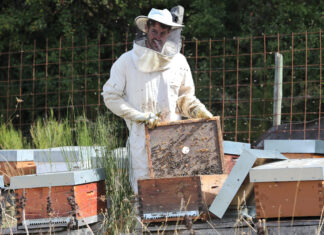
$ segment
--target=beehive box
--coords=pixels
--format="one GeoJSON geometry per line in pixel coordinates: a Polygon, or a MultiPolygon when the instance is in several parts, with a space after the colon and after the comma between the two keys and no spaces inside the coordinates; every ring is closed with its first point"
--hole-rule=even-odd
{"type": "Polygon", "coordinates": [[[85,224],[90,224],[101,220],[102,214],[105,210],[106,206],[105,197],[105,176],[104,169],[100,168],[98,169],[64,172],[48,173],[44,174],[20,176],[12,177],[10,188],[15,190],[16,210],[16,215],[18,228],[24,228],[24,224],[29,228],[34,228],[56,226],[81,226],[85,224]]]}
{"type": "Polygon", "coordinates": [[[322,140],[264,140],[264,149],[267,150],[273,150],[281,152],[285,156],[290,159],[316,158],[324,158],[324,141],[322,140]]]}
{"type": "Polygon", "coordinates": [[[154,129],[148,129],[146,126],[146,143],[150,173],[151,178],[161,178],[165,177],[186,176],[201,175],[222,174],[224,170],[223,160],[224,156],[223,150],[221,129],[220,126],[219,117],[214,117],[210,119],[192,119],[173,122],[161,123],[154,129]]]}
{"type": "Polygon", "coordinates": [[[225,174],[229,174],[234,166],[236,162],[242,153],[243,150],[246,149],[250,149],[251,147],[252,146],[248,143],[237,142],[231,141],[225,141],[224,139],[223,143],[224,155],[224,172],[225,174]]]}
{"type": "Polygon", "coordinates": [[[250,170],[250,181],[254,183],[255,200],[257,217],[262,218],[300,217],[315,216],[321,216],[322,210],[324,205],[323,202],[324,159],[320,159],[290,159],[279,162],[271,163],[256,167],[250,170]]]}
{"type": "Polygon", "coordinates": [[[204,217],[208,211],[208,206],[210,205],[220,189],[227,176],[226,174],[222,174],[218,175],[211,175],[189,176],[164,178],[146,179],[138,180],[139,203],[140,207],[139,210],[143,222],[155,222],[168,220],[169,221],[183,219],[185,216],[193,218],[204,218],[204,217]]]}
{"type": "Polygon", "coordinates": [[[4,184],[9,186],[10,182],[10,178],[13,176],[32,174],[36,174],[36,166],[33,160],[34,160],[34,152],[38,150],[0,150],[0,175],[4,175],[4,184]]]}

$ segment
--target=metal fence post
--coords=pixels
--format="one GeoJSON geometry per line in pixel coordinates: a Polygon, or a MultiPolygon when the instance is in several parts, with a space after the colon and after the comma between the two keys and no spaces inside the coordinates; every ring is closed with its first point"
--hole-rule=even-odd
{"type": "Polygon", "coordinates": [[[277,126],[281,124],[281,112],[282,96],[282,92],[283,72],[283,55],[277,52],[275,54],[275,73],[274,90],[273,101],[274,99],[273,110],[273,126],[277,126]]]}

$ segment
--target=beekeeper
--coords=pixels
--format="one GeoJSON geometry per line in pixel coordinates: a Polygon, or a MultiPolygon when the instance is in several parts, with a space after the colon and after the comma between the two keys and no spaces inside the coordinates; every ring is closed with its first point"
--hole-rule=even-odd
{"type": "Polygon", "coordinates": [[[145,145],[145,133],[144,124],[147,124],[149,128],[154,128],[159,121],[171,121],[180,120],[182,116],[190,118],[210,118],[213,116],[196,97],[194,85],[190,68],[186,59],[180,52],[181,46],[181,31],[184,26],[173,22],[171,13],[168,9],[161,10],[152,8],[147,16],[139,16],[134,20],[141,33],[134,41],[132,50],[122,54],[118,60],[112,66],[109,80],[105,83],[102,93],[105,105],[115,114],[123,118],[126,122],[129,132],[129,142],[131,158],[131,179],[130,179],[134,192],[137,193],[137,180],[141,178],[149,178],[149,173],[147,155],[145,145]]]}

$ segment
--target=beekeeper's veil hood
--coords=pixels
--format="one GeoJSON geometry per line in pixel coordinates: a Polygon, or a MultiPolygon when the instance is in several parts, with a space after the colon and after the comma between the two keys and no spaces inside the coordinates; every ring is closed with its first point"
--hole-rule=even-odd
{"type": "Polygon", "coordinates": [[[138,69],[143,72],[150,72],[161,71],[168,68],[170,62],[175,54],[179,53],[181,48],[181,31],[184,26],[173,21],[173,17],[169,10],[166,9],[162,10],[152,8],[148,15],[149,16],[139,16],[135,18],[135,22],[138,29],[134,43],[134,48],[133,59],[138,69]],[[147,42],[148,26],[147,24],[148,20],[152,20],[161,24],[172,27],[164,43],[156,41],[154,42],[159,46],[155,50],[147,47],[147,42]]]}

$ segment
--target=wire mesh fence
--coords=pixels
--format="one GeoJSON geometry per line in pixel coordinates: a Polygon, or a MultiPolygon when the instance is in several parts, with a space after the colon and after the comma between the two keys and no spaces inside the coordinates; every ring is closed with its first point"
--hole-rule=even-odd
{"type": "MultiPolygon", "coordinates": [[[[276,68],[275,61],[275,52],[283,54],[283,72],[281,122],[290,126],[285,131],[294,132],[293,124],[298,123],[304,124],[304,139],[308,130],[306,125],[309,121],[317,120],[316,139],[320,139],[323,132],[320,121],[323,113],[322,76],[322,31],[310,32],[242,37],[202,40],[183,40],[182,52],[186,57],[190,65],[196,88],[196,95],[210,109],[213,114],[221,117],[222,130],[225,140],[239,141],[252,143],[272,126],[274,116],[273,105],[277,98],[273,96],[274,86],[279,86],[273,82],[276,68]]],[[[102,86],[109,77],[110,68],[115,60],[124,52],[132,48],[132,41],[127,34],[121,39],[114,34],[107,38],[100,35],[96,38],[61,38],[57,40],[47,40],[43,42],[34,41],[33,45],[20,45],[19,48],[8,45],[8,50],[0,52],[0,115],[3,122],[13,121],[14,125],[22,129],[27,128],[38,118],[53,110],[58,120],[72,113],[84,113],[90,119],[94,119],[98,112],[106,110],[101,97],[102,86]]]]}

